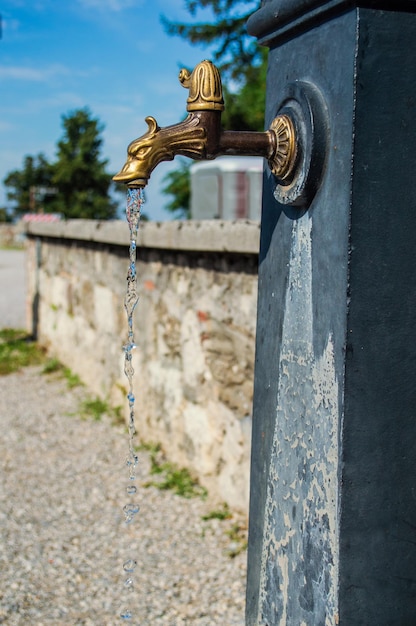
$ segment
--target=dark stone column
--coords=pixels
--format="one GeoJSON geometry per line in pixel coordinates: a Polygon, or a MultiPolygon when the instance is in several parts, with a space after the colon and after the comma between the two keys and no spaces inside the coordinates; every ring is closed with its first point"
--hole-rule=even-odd
{"type": "Polygon", "coordinates": [[[273,175],[265,173],[261,239],[254,406],[247,603],[247,626],[415,626],[416,622],[416,177],[416,1],[268,0],[251,18],[248,29],[270,48],[266,119],[267,126],[300,82],[316,92],[326,105],[326,122],[321,123],[326,156],[321,180],[313,198],[297,208],[282,204],[273,175]]]}

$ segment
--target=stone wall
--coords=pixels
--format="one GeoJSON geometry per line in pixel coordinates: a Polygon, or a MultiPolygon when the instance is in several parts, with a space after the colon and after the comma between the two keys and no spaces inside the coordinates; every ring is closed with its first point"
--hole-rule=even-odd
{"type": "Polygon", "coordinates": [[[7,223],[0,223],[0,247],[6,247],[4,248],[14,247],[23,247],[23,241],[21,235],[21,229],[17,226],[13,224],[7,223]]]}
{"type": "MultiPolygon", "coordinates": [[[[159,442],[170,460],[191,470],[215,498],[243,511],[248,509],[250,444],[256,313],[259,224],[251,222],[216,222],[193,222],[143,223],[139,234],[138,267],[140,299],[135,315],[135,338],[138,346],[134,356],[136,400],[136,421],[139,438],[146,442],[159,442]]],[[[122,346],[127,336],[127,323],[123,303],[128,263],[128,227],[124,222],[100,222],[76,220],[58,224],[31,224],[27,226],[27,242],[29,274],[28,323],[43,344],[83,379],[92,392],[127,410],[126,392],[127,381],[123,371],[124,359],[122,346]]]]}

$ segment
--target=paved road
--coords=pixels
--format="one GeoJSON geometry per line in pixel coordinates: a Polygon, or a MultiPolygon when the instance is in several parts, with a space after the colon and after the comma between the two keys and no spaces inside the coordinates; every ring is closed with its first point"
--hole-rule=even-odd
{"type": "Polygon", "coordinates": [[[25,252],[22,250],[0,250],[0,328],[25,328],[26,273],[25,262],[25,252]]]}

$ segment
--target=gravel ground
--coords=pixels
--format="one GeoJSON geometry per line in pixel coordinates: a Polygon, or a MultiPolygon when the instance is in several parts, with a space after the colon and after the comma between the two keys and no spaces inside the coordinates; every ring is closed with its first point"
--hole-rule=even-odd
{"type": "Polygon", "coordinates": [[[122,508],[129,498],[126,493],[128,474],[124,462],[129,448],[125,428],[113,426],[109,418],[96,421],[79,417],[79,403],[85,391],[80,387],[68,392],[65,380],[41,374],[40,368],[27,368],[21,372],[0,378],[0,455],[2,470],[0,489],[0,623],[12,626],[75,625],[113,626],[123,623],[158,626],[163,625],[224,626],[243,625],[246,564],[245,550],[232,559],[226,552],[236,547],[226,533],[237,519],[203,521],[202,516],[214,508],[212,503],[195,498],[188,500],[143,484],[149,477],[149,460],[146,452],[139,452],[138,478],[140,511],[132,524],[126,525],[122,508]],[[134,590],[127,592],[123,564],[129,557],[138,560],[133,576],[134,590]],[[126,606],[133,611],[133,619],[120,619],[120,610],[126,606]]]}

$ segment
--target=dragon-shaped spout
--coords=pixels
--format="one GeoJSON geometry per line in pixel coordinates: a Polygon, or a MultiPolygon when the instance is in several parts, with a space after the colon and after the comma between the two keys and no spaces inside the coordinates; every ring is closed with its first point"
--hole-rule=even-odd
{"type": "Polygon", "coordinates": [[[154,117],[146,117],[148,128],[147,132],[128,146],[126,163],[113,180],[125,183],[131,187],[142,187],[146,185],[154,168],[161,162],[171,160],[177,155],[189,157],[195,160],[213,159],[219,155],[262,156],[268,159],[270,168],[282,183],[290,180],[294,170],[297,157],[297,149],[294,123],[288,115],[277,115],[268,131],[263,132],[223,131],[221,127],[221,114],[224,108],[221,79],[218,69],[209,61],[205,60],[198,64],[192,72],[182,69],[179,74],[179,80],[183,86],[189,89],[187,104],[188,115],[185,120],[177,124],[161,128],[154,117]]]}

